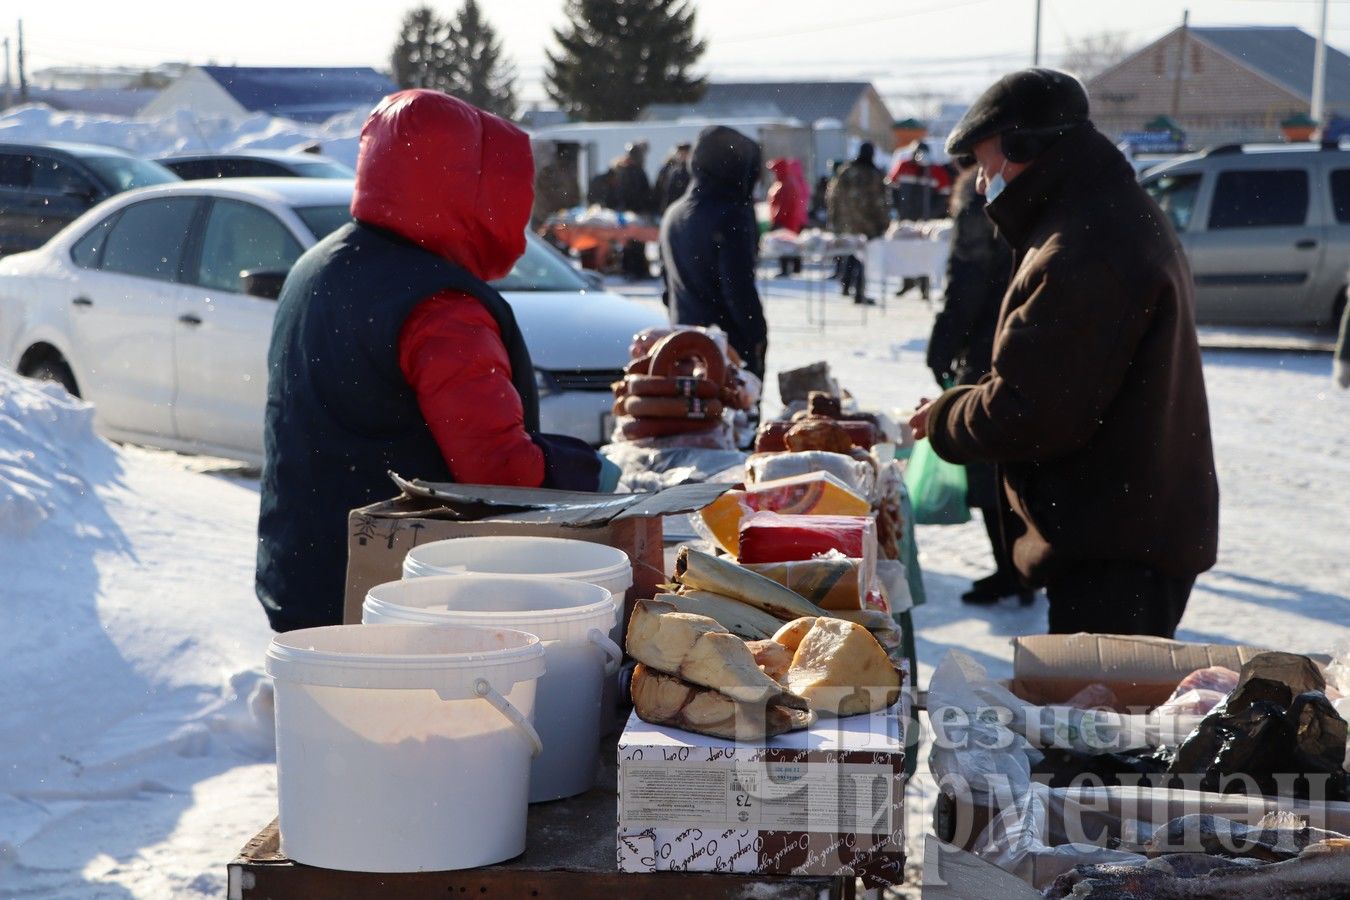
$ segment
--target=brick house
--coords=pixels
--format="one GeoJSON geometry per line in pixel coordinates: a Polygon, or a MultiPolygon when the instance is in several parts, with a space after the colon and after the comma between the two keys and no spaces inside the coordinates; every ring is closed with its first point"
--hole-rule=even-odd
{"type": "MultiPolygon", "coordinates": [[[[1092,104],[1092,118],[1099,128],[1113,137],[1143,130],[1146,121],[1166,114],[1184,130],[1192,147],[1231,142],[1281,140],[1280,122],[1293,115],[1310,112],[1315,38],[1298,28],[1253,26],[1216,28],[1193,27],[1186,30],[1184,44],[1179,27],[1085,82],[1092,104]],[[1172,110],[1179,57],[1181,64],[1179,108],[1172,110]]],[[[1326,56],[1326,117],[1350,115],[1350,57],[1328,45],[1326,56]]]]}

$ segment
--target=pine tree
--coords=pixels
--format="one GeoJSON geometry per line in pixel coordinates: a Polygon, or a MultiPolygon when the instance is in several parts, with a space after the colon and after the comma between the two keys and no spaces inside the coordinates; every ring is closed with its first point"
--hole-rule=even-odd
{"type": "Polygon", "coordinates": [[[446,90],[454,64],[450,51],[447,23],[440,19],[430,7],[422,6],[410,10],[405,15],[391,58],[393,78],[400,88],[426,88],[446,90]]]}
{"type": "Polygon", "coordinates": [[[516,108],[515,82],[516,72],[514,65],[503,55],[500,41],[490,23],[483,18],[477,0],[467,0],[448,30],[450,50],[455,63],[446,91],[476,106],[508,119],[514,116],[516,108]]]}
{"type": "Polygon", "coordinates": [[[706,80],[690,72],[707,46],[694,35],[695,12],[688,0],[566,0],[567,27],[553,30],[560,53],[548,52],[547,89],[549,96],[571,114],[585,120],[628,120],[653,103],[684,103],[698,101],[706,87],[706,80]]]}

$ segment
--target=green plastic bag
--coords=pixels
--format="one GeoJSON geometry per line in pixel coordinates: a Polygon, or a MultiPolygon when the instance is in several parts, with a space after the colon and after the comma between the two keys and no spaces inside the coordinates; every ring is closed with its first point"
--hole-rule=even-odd
{"type": "Polygon", "coordinates": [[[914,509],[914,521],[919,524],[955,525],[967,522],[971,518],[967,502],[967,480],[964,466],[947,462],[939,457],[926,438],[916,442],[905,470],[905,482],[914,509]]]}

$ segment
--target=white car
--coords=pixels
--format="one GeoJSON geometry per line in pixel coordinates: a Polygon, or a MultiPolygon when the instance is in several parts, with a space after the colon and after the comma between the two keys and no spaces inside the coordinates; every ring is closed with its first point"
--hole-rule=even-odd
{"type": "MultiPolygon", "coordinates": [[[[96,426],[110,439],[260,462],[267,379],[266,360],[277,293],[285,273],[303,251],[347,221],[353,182],[346,180],[271,178],[181,182],[119,194],[85,213],[39,249],[0,259],[0,363],[25,375],[59,381],[95,406],[96,426]]],[[[536,367],[542,430],[600,443],[609,437],[610,383],[620,377],[634,332],[666,321],[658,311],[596,288],[553,249],[530,234],[525,253],[508,275],[495,284],[513,308],[536,367]]]]}

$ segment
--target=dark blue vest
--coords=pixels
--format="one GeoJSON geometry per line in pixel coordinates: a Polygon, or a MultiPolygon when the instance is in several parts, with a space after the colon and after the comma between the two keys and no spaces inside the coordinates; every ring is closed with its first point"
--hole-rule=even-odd
{"type": "Polygon", "coordinates": [[[276,631],[341,623],[347,555],[348,511],[391,496],[396,492],[386,473],[392,470],[406,477],[449,482],[452,476],[398,363],[398,336],[415,305],[441,290],[459,291],[475,297],[497,321],[511,364],[513,382],[523,401],[526,431],[538,433],[538,403],[532,363],[510,307],[495,289],[456,265],[384,231],[357,223],[344,226],[306,252],[294,266],[279,297],[270,348],[257,564],[257,594],[276,631]]]}

